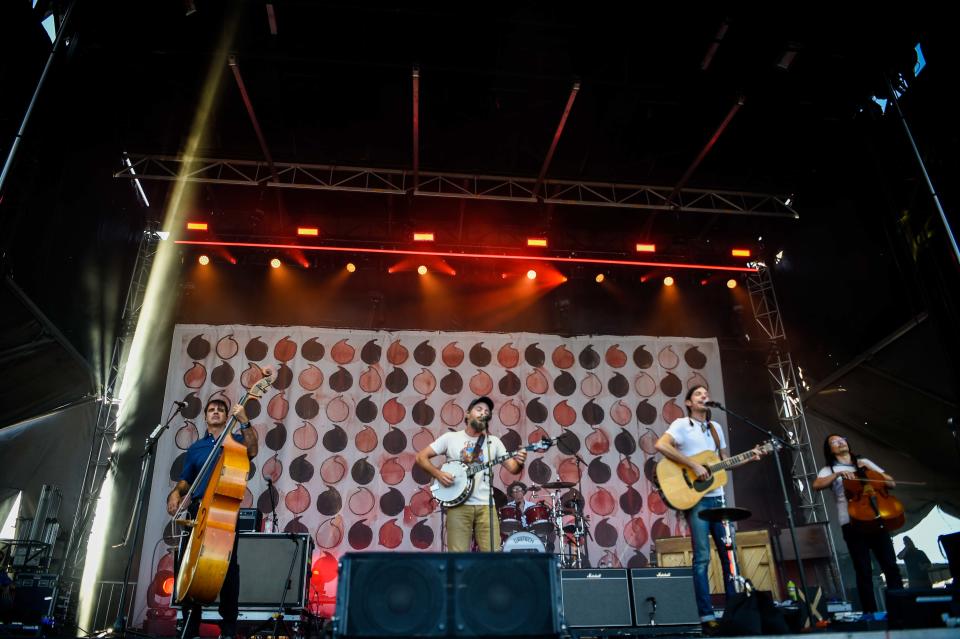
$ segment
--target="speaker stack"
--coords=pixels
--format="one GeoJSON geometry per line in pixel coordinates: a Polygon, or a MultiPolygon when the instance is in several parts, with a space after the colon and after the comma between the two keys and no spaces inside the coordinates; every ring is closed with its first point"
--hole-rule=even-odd
{"type": "Polygon", "coordinates": [[[336,610],[333,622],[334,636],[346,639],[365,639],[399,637],[508,637],[522,639],[543,639],[559,637],[564,630],[563,622],[559,564],[555,556],[546,554],[482,553],[373,553],[349,553],[341,558],[336,610]]]}
{"type": "Polygon", "coordinates": [[[332,625],[335,638],[366,639],[401,637],[466,637],[555,638],[575,628],[675,627],[699,624],[692,584],[692,568],[613,569],[568,569],[561,572],[556,557],[548,554],[480,553],[352,553],[341,557],[335,617],[332,625]]]}

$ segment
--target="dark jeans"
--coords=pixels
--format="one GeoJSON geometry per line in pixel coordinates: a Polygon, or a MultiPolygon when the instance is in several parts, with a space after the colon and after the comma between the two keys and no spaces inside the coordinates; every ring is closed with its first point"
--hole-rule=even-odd
{"type": "Polygon", "coordinates": [[[877,560],[885,577],[887,589],[902,589],[903,585],[891,537],[887,531],[865,532],[849,523],[841,527],[842,533],[851,557],[855,569],[857,589],[863,612],[877,612],[877,605],[873,589],[873,569],[870,554],[871,550],[877,560]]]}
{"type": "MultiPolygon", "coordinates": [[[[231,557],[221,590],[218,611],[222,619],[220,626],[220,636],[234,636],[236,632],[236,621],[238,617],[239,581],[239,567],[237,557],[237,548],[239,533],[235,537],[231,557]]],[[[199,636],[203,605],[196,603],[189,603],[185,601],[181,610],[182,619],[186,622],[180,637],[188,639],[199,636]]],[[[177,574],[179,574],[179,559],[185,548],[188,537],[184,537],[181,542],[177,558],[177,574]]],[[[189,511],[191,519],[196,517],[196,508],[200,503],[191,504],[189,511]]]]}

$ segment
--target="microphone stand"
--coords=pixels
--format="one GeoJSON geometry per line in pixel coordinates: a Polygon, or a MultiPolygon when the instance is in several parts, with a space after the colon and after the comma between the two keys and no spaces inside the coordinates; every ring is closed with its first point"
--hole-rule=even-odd
{"type": "Polygon", "coordinates": [[[778,477],[784,501],[784,508],[787,518],[788,526],[795,557],[796,557],[801,590],[807,597],[807,588],[802,558],[800,552],[793,515],[792,505],[784,478],[782,465],[779,456],[779,451],[784,448],[791,450],[796,450],[797,446],[787,442],[767,429],[755,423],[749,419],[725,407],[717,402],[711,402],[710,406],[718,409],[738,419],[764,435],[773,442],[774,446],[773,456],[775,460],[778,477]]]}
{"type": "Polygon", "coordinates": [[[279,529],[278,517],[276,511],[276,504],[273,493],[273,481],[268,477],[266,480],[268,485],[268,494],[270,499],[271,511],[270,519],[271,523],[271,528],[270,532],[276,533],[280,532],[279,529]]]}
{"type": "Polygon", "coordinates": [[[146,438],[143,453],[141,457],[141,466],[140,477],[130,523],[124,540],[112,548],[129,547],[129,552],[119,598],[120,600],[117,616],[111,628],[96,635],[98,636],[120,636],[133,635],[147,638],[149,635],[128,629],[126,613],[128,583],[143,518],[143,510],[148,481],[151,477],[156,445],[162,435],[169,427],[174,418],[178,415],[185,406],[184,402],[175,402],[176,408],[165,422],[157,426],[146,438]]]}
{"type": "MultiPolygon", "coordinates": [[[[579,467],[588,465],[578,453],[574,453],[574,457],[578,467],[578,475],[577,490],[581,499],[585,499],[582,489],[582,472],[579,467]]],[[[577,502],[575,502],[576,515],[581,521],[588,538],[592,540],[592,535],[586,522],[586,516],[583,507],[577,502]]],[[[584,542],[583,558],[587,563],[589,568],[589,545],[584,542]]],[[[575,538],[578,549],[578,559],[580,559],[579,554],[579,546],[580,540],[575,538]]],[[[577,568],[583,568],[583,565],[578,565],[577,568]]],[[[582,563],[580,560],[578,563],[582,563]]]]}
{"type": "MultiPolygon", "coordinates": [[[[488,483],[488,522],[490,547],[490,552],[495,552],[494,533],[494,528],[493,524],[495,515],[494,510],[493,481],[493,465],[490,465],[486,471],[488,483]]],[[[489,431],[489,421],[486,422],[487,444],[487,450],[486,461],[489,462],[492,458],[491,438],[489,431]]]]}

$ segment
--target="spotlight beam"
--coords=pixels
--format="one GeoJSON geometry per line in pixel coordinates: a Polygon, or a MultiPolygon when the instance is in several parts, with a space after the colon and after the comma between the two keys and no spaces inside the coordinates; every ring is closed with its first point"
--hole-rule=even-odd
{"type": "Polygon", "coordinates": [[[554,256],[501,254],[473,252],[423,251],[399,249],[384,249],[364,247],[330,246],[313,246],[293,244],[282,244],[242,242],[201,241],[195,240],[176,240],[174,244],[200,246],[216,246],[261,249],[275,249],[359,253],[368,253],[413,256],[453,258],[467,258],[515,261],[535,261],[581,264],[593,264],[638,267],[656,267],[686,269],[698,269],[737,272],[756,273],[757,269],[752,267],[732,266],[711,264],[662,262],[554,256]]]}

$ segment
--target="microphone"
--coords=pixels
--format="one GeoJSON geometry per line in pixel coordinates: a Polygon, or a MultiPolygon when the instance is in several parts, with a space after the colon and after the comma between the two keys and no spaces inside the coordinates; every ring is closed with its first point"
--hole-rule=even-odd
{"type": "Polygon", "coordinates": [[[187,403],[183,401],[174,400],[173,403],[174,404],[181,408],[181,409],[186,407],[187,403]]]}
{"type": "Polygon", "coordinates": [[[709,407],[717,408],[722,409],[724,408],[722,404],[718,402],[714,401],[708,401],[704,402],[704,404],[709,407]]]}

